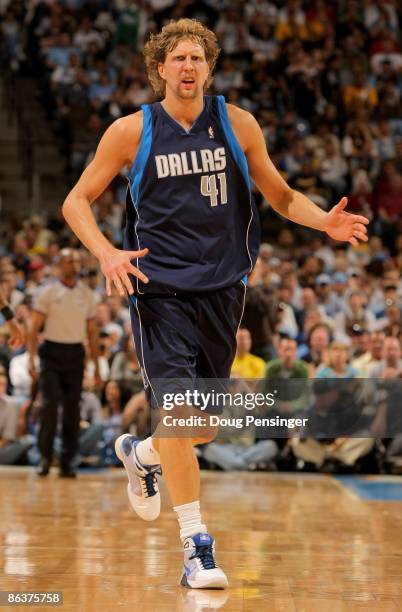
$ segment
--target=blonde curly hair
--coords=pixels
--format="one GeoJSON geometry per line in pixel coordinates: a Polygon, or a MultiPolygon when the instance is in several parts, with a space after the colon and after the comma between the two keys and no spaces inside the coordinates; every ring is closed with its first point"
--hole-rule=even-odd
{"type": "Polygon", "coordinates": [[[159,75],[158,68],[158,64],[165,61],[167,53],[173,50],[177,45],[180,40],[185,39],[193,41],[201,45],[204,49],[206,60],[209,66],[209,74],[204,88],[208,90],[213,78],[212,74],[220,51],[217,42],[216,35],[199,21],[194,19],[183,18],[176,21],[173,20],[166,24],[158,34],[151,34],[149,41],[145,45],[143,52],[147,69],[148,78],[157,97],[164,97],[166,88],[165,82],[159,75]]]}

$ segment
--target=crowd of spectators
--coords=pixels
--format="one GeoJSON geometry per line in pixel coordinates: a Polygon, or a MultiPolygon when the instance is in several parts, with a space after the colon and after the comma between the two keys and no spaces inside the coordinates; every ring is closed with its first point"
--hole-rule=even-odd
{"type": "MultiPolygon", "coordinates": [[[[150,32],[158,28],[169,18],[196,17],[207,23],[217,34],[222,50],[211,92],[223,93],[229,102],[238,104],[253,113],[261,125],[274,162],[292,186],[305,192],[325,209],[344,192],[350,193],[349,206],[369,212],[376,217],[376,230],[395,248],[391,227],[398,220],[402,195],[402,157],[400,7],[396,0],[178,0],[62,0],[16,0],[3,3],[2,36],[2,61],[21,74],[34,75],[38,83],[38,95],[44,103],[49,121],[59,136],[71,180],[75,180],[91,157],[101,134],[112,121],[139,108],[141,104],[153,101],[153,94],[146,77],[141,50],[150,32]]],[[[264,229],[269,235],[269,214],[264,229]]]]}
{"type": "MultiPolygon", "coordinates": [[[[369,242],[354,246],[332,242],[326,236],[280,219],[256,191],[264,241],[250,281],[233,373],[236,378],[313,379],[319,398],[333,393],[329,381],[375,378],[396,381],[401,377],[402,221],[402,121],[401,117],[402,57],[400,45],[401,11],[397,0],[236,0],[109,0],[69,0],[57,1],[17,0],[0,2],[2,17],[0,62],[20,78],[34,77],[52,129],[58,137],[72,183],[90,160],[103,130],[117,117],[136,111],[142,103],[154,101],[140,52],[149,34],[170,18],[198,17],[216,31],[222,48],[211,92],[223,93],[227,100],[251,111],[261,125],[272,160],[291,186],[305,193],[324,210],[335,204],[341,195],[349,195],[349,208],[370,217],[369,242]]],[[[106,297],[96,259],[80,248],[82,281],[96,293],[104,390],[100,398],[94,392],[94,365],[88,360],[82,406],[82,455],[102,449],[101,461],[114,463],[111,440],[120,431],[146,432],[150,417],[141,384],[141,372],[131,337],[128,306],[119,296],[106,297]]],[[[239,439],[228,441],[209,447],[203,460],[223,468],[271,466],[276,457],[292,456],[297,467],[308,463],[319,469],[333,461],[351,465],[386,441],[389,457],[401,454],[401,441],[390,433],[388,395],[377,388],[363,392],[363,405],[381,407],[366,424],[373,444],[364,444],[368,437],[355,437],[352,446],[329,435],[324,449],[312,430],[288,443],[286,434],[268,446],[250,436],[245,450],[239,451],[239,439]],[[222,460],[221,446],[227,446],[222,460]]],[[[47,218],[10,216],[3,228],[0,280],[21,324],[28,327],[31,309],[39,290],[57,276],[57,253],[65,246],[80,247],[56,211],[47,218]]],[[[32,431],[36,404],[23,350],[14,354],[6,345],[6,327],[0,327],[0,362],[9,384],[9,393],[21,400],[23,418],[17,421],[19,439],[32,431]]],[[[100,228],[117,246],[122,244],[126,182],[123,171],[93,205],[100,228]]],[[[305,390],[300,396],[282,396],[284,412],[298,413],[305,390]]]]}

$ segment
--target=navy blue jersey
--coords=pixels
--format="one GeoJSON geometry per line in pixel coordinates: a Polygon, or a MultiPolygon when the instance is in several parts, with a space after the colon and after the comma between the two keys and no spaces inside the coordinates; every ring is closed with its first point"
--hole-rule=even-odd
{"type": "Polygon", "coordinates": [[[204,96],[204,109],[188,132],[166,112],[160,102],[143,106],[143,132],[137,156],[129,174],[129,188],[127,192],[127,222],[125,230],[124,248],[128,250],[149,249],[149,254],[135,264],[148,276],[150,282],[147,286],[133,276],[132,281],[136,292],[207,291],[228,287],[238,282],[250,272],[257,256],[260,236],[257,210],[250,189],[247,161],[231,127],[224,97],[204,96]]]}

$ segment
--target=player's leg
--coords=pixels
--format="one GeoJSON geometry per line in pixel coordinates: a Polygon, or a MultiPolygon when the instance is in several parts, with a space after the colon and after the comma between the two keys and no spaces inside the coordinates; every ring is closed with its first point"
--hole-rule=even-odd
{"type": "MultiPolygon", "coordinates": [[[[206,443],[214,439],[217,433],[217,428],[208,424],[190,428],[182,427],[175,429],[179,437],[175,437],[175,431],[172,432],[171,428],[164,427],[162,420],[153,435],[138,445],[138,452],[140,456],[144,448],[149,448],[152,444],[153,452],[158,454],[159,459],[172,503],[174,507],[199,500],[200,486],[200,475],[198,461],[194,449],[195,445],[206,443]]],[[[177,411],[178,416],[183,413],[183,408],[187,411],[187,415],[193,415],[208,420],[210,416],[186,405],[177,411]]],[[[173,410],[172,418],[177,413],[173,410]]],[[[187,534],[183,531],[182,536],[187,534]]]]}
{"type": "MultiPolygon", "coordinates": [[[[198,464],[193,448],[193,442],[199,443],[212,439],[216,433],[203,431],[197,435],[181,430],[179,435],[175,436],[174,431],[167,434],[158,426],[157,435],[142,442],[131,439],[132,449],[122,458],[128,473],[134,459],[136,476],[144,481],[146,477],[152,481],[151,468],[155,479],[144,502],[150,506],[159,495],[156,491],[155,472],[160,465],[151,465],[151,461],[161,463],[169,493],[177,514],[184,551],[184,568],[182,584],[192,588],[224,588],[227,584],[227,577],[217,565],[214,553],[214,540],[208,533],[201,516],[199,497],[200,481],[198,464]],[[147,470],[148,476],[140,475],[140,469],[147,470]]],[[[192,380],[196,377],[196,363],[199,348],[197,344],[196,331],[198,322],[194,304],[178,299],[147,301],[131,309],[137,324],[133,326],[138,354],[143,367],[144,381],[147,390],[158,406],[158,390],[153,389],[151,381],[160,378],[172,381],[183,379],[192,380]]],[[[137,499],[129,498],[135,510],[147,520],[152,513],[142,513],[137,499]]],[[[124,443],[128,452],[129,442],[128,437],[124,443]]],[[[187,417],[191,412],[185,406],[187,417]]],[[[119,440],[115,449],[118,453],[119,440]]],[[[158,513],[154,512],[152,518],[158,513]]]]}
{"type": "Polygon", "coordinates": [[[227,578],[217,563],[215,556],[215,546],[214,539],[208,532],[207,527],[202,518],[200,504],[200,475],[198,461],[194,451],[194,443],[201,443],[211,441],[215,436],[215,432],[209,436],[183,437],[183,431],[179,432],[181,437],[176,438],[164,435],[165,432],[157,431],[153,438],[153,444],[159,452],[164,477],[175,512],[177,516],[184,553],[184,563],[181,584],[189,588],[203,589],[208,588],[225,588],[228,584],[227,578]]]}
{"type": "MultiPolygon", "coordinates": [[[[222,389],[225,385],[218,379],[228,379],[236,348],[236,332],[242,315],[245,292],[244,284],[207,296],[200,296],[193,301],[197,316],[197,325],[195,329],[197,350],[196,377],[210,387],[212,378],[212,387],[209,391],[222,389]]],[[[184,564],[181,585],[193,588],[225,588],[228,584],[227,577],[217,563],[214,538],[208,533],[202,520],[199,505],[199,488],[200,482],[197,462],[197,479],[192,490],[190,485],[185,493],[196,497],[194,502],[185,503],[186,496],[180,484],[175,478],[182,468],[173,463],[170,490],[175,492],[182,503],[174,508],[178,516],[184,551],[184,564]]],[[[169,454],[178,447],[169,447],[168,437],[159,440],[159,450],[162,455],[162,465],[164,460],[168,463],[176,460],[169,454]]],[[[214,439],[217,432],[211,425],[208,430],[204,428],[204,436],[206,442],[214,439]]],[[[190,458],[190,440],[181,456],[187,452],[190,458]]],[[[214,413],[219,410],[217,405],[206,409],[214,413]]],[[[195,470],[191,473],[195,478],[195,470]]],[[[191,440],[197,439],[197,434],[191,440]]],[[[204,412],[204,417],[209,416],[204,412]]]]}
{"type": "MultiPolygon", "coordinates": [[[[189,378],[195,375],[190,371],[191,363],[195,363],[195,346],[191,339],[195,322],[191,316],[191,308],[186,302],[169,297],[161,298],[145,297],[140,300],[130,299],[130,308],[134,338],[137,352],[142,368],[146,393],[153,410],[158,410],[158,390],[153,388],[151,381],[157,378],[167,380],[189,378]]],[[[154,520],[160,513],[160,498],[156,476],[161,470],[161,458],[152,437],[141,442],[133,436],[125,435],[118,438],[115,445],[116,452],[126,468],[129,480],[128,491],[130,502],[134,510],[145,520],[154,520]]],[[[188,457],[183,456],[182,463],[188,463],[188,457]]],[[[194,466],[195,456],[190,464],[194,466]]],[[[166,472],[170,472],[168,465],[166,472]]]]}

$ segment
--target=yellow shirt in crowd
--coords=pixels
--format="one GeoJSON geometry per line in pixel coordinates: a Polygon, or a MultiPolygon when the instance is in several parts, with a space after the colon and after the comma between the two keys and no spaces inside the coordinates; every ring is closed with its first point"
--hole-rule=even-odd
{"type": "Polygon", "coordinates": [[[232,372],[243,378],[248,379],[260,379],[264,378],[266,364],[264,360],[250,353],[248,353],[242,357],[236,356],[233,363],[232,368],[232,372]]]}

